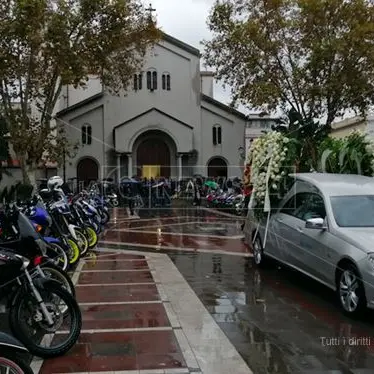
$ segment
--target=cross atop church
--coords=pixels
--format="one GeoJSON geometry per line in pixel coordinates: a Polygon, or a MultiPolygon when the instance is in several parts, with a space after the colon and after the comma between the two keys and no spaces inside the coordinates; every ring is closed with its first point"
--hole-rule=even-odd
{"type": "Polygon", "coordinates": [[[145,9],[145,11],[149,12],[149,19],[152,20],[153,12],[154,12],[157,10],[153,8],[151,2],[149,5],[149,8],[145,9]]]}

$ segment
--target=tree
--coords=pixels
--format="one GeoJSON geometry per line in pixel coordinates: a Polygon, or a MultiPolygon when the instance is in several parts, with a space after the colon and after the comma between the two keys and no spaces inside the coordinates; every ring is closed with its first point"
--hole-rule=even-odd
{"type": "Polygon", "coordinates": [[[0,114],[0,183],[2,179],[2,176],[5,171],[2,164],[3,161],[7,161],[9,158],[9,151],[8,142],[6,138],[7,133],[8,133],[5,119],[0,114]]]}
{"type": "Polygon", "coordinates": [[[61,144],[65,150],[67,145],[59,141],[51,142],[58,130],[53,120],[53,113],[63,85],[84,86],[90,75],[98,76],[104,85],[111,93],[118,94],[125,91],[134,72],[140,68],[146,51],[159,37],[159,33],[154,23],[138,0],[0,0],[0,93],[3,106],[3,114],[9,130],[11,143],[22,168],[24,183],[32,183],[33,173],[39,164],[52,154],[62,154],[61,144]]]}
{"type": "Polygon", "coordinates": [[[367,0],[217,0],[207,22],[213,34],[212,40],[203,42],[205,49],[204,55],[207,65],[217,69],[217,79],[231,86],[234,99],[246,105],[267,110],[281,108],[286,111],[291,109],[301,115],[305,121],[318,120],[329,127],[335,118],[341,115],[349,108],[363,114],[373,102],[374,94],[374,11],[372,1],[367,0]]]}

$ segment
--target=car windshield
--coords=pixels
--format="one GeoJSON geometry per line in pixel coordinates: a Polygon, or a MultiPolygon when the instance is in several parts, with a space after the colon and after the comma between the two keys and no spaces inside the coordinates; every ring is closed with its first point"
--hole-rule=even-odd
{"type": "Polygon", "coordinates": [[[335,196],[331,197],[331,202],[334,218],[339,227],[374,227],[374,195],[356,195],[354,196],[335,196]]]}

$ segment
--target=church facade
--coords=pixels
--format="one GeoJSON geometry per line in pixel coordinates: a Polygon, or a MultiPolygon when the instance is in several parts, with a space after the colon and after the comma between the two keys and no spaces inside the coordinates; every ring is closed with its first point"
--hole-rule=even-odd
{"type": "Polygon", "coordinates": [[[251,126],[251,122],[267,122],[266,118],[254,115],[247,116],[240,112],[219,102],[213,98],[213,73],[200,71],[200,51],[168,35],[164,34],[162,40],[152,48],[147,55],[142,71],[134,75],[132,85],[125,95],[114,96],[109,94],[97,79],[92,78],[88,83],[86,89],[76,89],[64,86],[58,109],[57,118],[65,125],[69,139],[74,143],[81,143],[75,158],[66,160],[64,167],[66,178],[76,178],[80,181],[87,181],[105,178],[119,180],[124,177],[140,176],[147,177],[166,177],[180,179],[194,175],[231,177],[242,175],[243,157],[242,152],[245,146],[245,129],[251,126]]]}

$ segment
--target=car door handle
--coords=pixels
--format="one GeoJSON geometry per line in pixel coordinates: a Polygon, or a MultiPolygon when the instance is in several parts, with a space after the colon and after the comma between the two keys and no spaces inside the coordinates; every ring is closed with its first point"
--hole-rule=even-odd
{"type": "Polygon", "coordinates": [[[303,232],[303,228],[301,227],[297,227],[297,231],[302,232],[303,232]]]}

